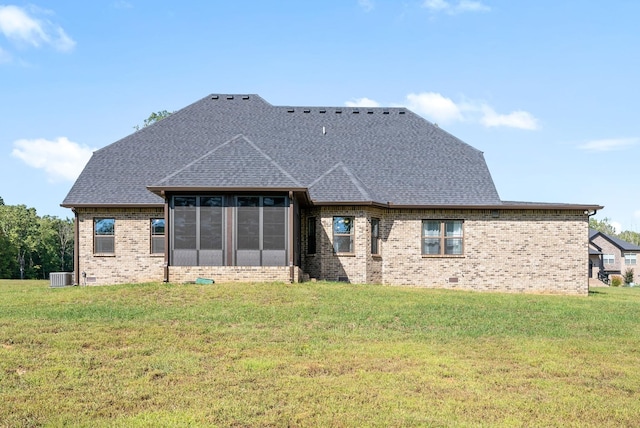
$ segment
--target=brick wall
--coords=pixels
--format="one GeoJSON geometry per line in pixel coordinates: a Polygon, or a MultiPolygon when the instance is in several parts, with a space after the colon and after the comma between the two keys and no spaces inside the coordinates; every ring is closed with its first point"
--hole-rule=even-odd
{"type": "Polygon", "coordinates": [[[303,269],[313,278],[333,280],[345,275],[351,282],[374,282],[386,284],[488,291],[551,293],[586,295],[588,291],[588,218],[580,211],[536,210],[505,210],[498,212],[487,210],[411,210],[345,207],[325,207],[313,212],[318,220],[318,255],[303,257],[303,269]],[[421,254],[420,238],[422,219],[464,220],[464,255],[427,257],[421,254]],[[356,217],[355,239],[356,256],[348,256],[332,254],[332,219],[335,215],[356,217]],[[381,219],[381,257],[370,256],[370,217],[381,219]]]}
{"type": "MultiPolygon", "coordinates": [[[[77,209],[80,239],[78,240],[79,250],[79,272],[85,272],[87,277],[87,285],[101,285],[158,281],[164,281],[164,254],[151,254],[150,222],[151,218],[164,218],[163,208],[94,209],[90,208],[77,209]],[[113,255],[94,254],[93,241],[93,232],[94,218],[115,218],[115,251],[113,255]]],[[[200,277],[213,279],[218,282],[245,281],[280,282],[291,282],[291,269],[287,267],[244,267],[196,266],[192,267],[178,266],[169,266],[169,281],[174,282],[183,282],[194,281],[200,277]]],[[[299,267],[293,267],[294,282],[298,282],[301,276],[299,267]]],[[[82,276],[79,281],[84,284],[82,276]]]]}
{"type": "MultiPolygon", "coordinates": [[[[112,209],[76,208],[79,231],[78,248],[79,262],[78,271],[86,273],[87,285],[99,285],[154,281],[163,281],[164,254],[151,254],[150,219],[155,218],[164,218],[163,208],[126,208],[112,209]],[[115,250],[114,255],[94,255],[93,236],[94,218],[114,218],[115,250]]],[[[80,282],[84,283],[81,275],[80,282]]]]}
{"type": "MultiPolygon", "coordinates": [[[[496,218],[491,210],[407,210],[346,206],[313,208],[302,215],[302,267],[294,269],[294,281],[301,279],[304,273],[313,278],[331,280],[346,279],[353,283],[373,283],[486,291],[552,293],[584,295],[588,294],[588,218],[580,211],[535,210],[502,210],[496,218]],[[421,225],[423,219],[464,220],[464,256],[425,257],[421,255],[421,225]],[[355,220],[354,254],[333,254],[332,216],[353,216],[355,220]],[[307,255],[306,223],[309,216],[316,217],[316,255],[307,255]],[[371,217],[380,219],[380,256],[371,256],[371,217]]],[[[160,281],[164,280],[164,255],[150,255],[150,219],[163,217],[162,208],[116,209],[86,209],[78,209],[79,245],[79,272],[85,272],[95,285],[135,282],[160,281]],[[93,255],[93,219],[97,217],[115,218],[115,255],[93,255]]],[[[169,279],[173,282],[193,281],[199,277],[212,278],[218,282],[237,281],[290,281],[291,275],[290,267],[188,267],[170,266],[169,279]]]]}

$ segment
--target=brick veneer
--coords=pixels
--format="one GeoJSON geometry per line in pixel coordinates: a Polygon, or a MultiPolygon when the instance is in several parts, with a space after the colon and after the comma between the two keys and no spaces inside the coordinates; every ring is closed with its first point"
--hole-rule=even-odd
{"type": "MultiPolygon", "coordinates": [[[[293,268],[294,282],[302,279],[306,274],[313,278],[331,280],[346,279],[354,283],[372,283],[487,291],[549,293],[584,295],[588,294],[588,220],[581,211],[550,210],[416,210],[345,206],[313,208],[302,213],[302,266],[293,268]],[[464,255],[449,257],[425,257],[421,255],[420,237],[422,219],[464,220],[464,255]],[[332,216],[355,216],[355,253],[347,255],[334,255],[332,243],[332,216]],[[370,221],[372,217],[380,219],[380,256],[371,255],[370,221]],[[306,226],[310,216],[316,219],[316,255],[307,254],[306,226]]],[[[163,217],[162,208],[116,209],[98,209],[82,208],[77,210],[80,237],[78,241],[79,271],[94,279],[96,285],[164,280],[164,256],[150,254],[149,219],[163,217]],[[93,221],[95,217],[115,218],[115,254],[111,256],[97,256],[93,254],[93,221]]],[[[234,281],[291,281],[290,267],[187,267],[169,266],[169,279],[173,282],[193,281],[198,277],[210,277],[219,282],[234,281]]]]}
{"type": "Polygon", "coordinates": [[[366,209],[346,207],[325,207],[310,213],[318,220],[317,255],[303,255],[303,269],[313,278],[335,280],[342,276],[353,282],[374,282],[386,284],[487,291],[547,293],[583,295],[588,294],[588,222],[584,212],[559,210],[438,210],[366,209]],[[425,257],[421,255],[420,238],[422,219],[449,219],[464,220],[464,256],[425,257]],[[355,216],[355,256],[333,254],[331,242],[332,216],[355,216]],[[370,256],[370,217],[380,218],[381,257],[370,256]]]}
{"type": "Polygon", "coordinates": [[[163,208],[119,208],[115,209],[83,208],[76,208],[79,234],[78,245],[78,272],[85,272],[88,280],[87,284],[99,285],[153,281],[162,281],[164,276],[164,254],[151,254],[150,218],[164,218],[163,208]],[[115,251],[113,255],[94,255],[93,246],[93,218],[115,218],[115,251]]]}
{"type": "MultiPolygon", "coordinates": [[[[164,218],[163,208],[131,208],[105,209],[81,208],[76,210],[79,230],[78,248],[79,260],[78,272],[86,272],[87,285],[100,285],[158,281],[164,281],[164,254],[150,254],[150,218],[164,218]],[[93,249],[93,218],[115,218],[115,251],[113,255],[95,255],[93,249]]],[[[184,282],[193,281],[200,277],[211,278],[218,282],[245,281],[278,282],[291,282],[292,273],[294,282],[299,282],[301,275],[299,267],[244,267],[222,266],[169,266],[169,274],[170,282],[184,282]]],[[[84,283],[82,276],[79,280],[84,283]]]]}

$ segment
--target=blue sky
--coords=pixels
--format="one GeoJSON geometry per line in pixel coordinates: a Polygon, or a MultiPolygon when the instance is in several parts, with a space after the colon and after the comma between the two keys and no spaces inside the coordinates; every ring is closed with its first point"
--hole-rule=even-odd
{"type": "Polygon", "coordinates": [[[93,150],[124,138],[153,111],[179,109],[211,93],[257,93],[274,105],[334,106],[355,105],[407,106],[484,153],[502,200],[596,204],[606,206],[596,217],[608,217],[621,229],[640,231],[640,136],[637,101],[640,97],[640,31],[637,24],[640,2],[633,0],[589,1],[437,0],[212,1],[190,2],[115,0],[82,1],[0,2],[0,195],[6,204],[34,206],[40,215],[72,216],[72,212],[59,206],[93,150]]]}

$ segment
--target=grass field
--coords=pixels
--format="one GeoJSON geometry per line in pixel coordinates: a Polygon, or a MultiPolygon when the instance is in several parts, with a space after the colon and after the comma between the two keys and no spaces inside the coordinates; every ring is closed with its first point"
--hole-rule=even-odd
{"type": "Polygon", "coordinates": [[[100,287],[48,288],[48,282],[0,280],[0,427],[54,426],[119,427],[142,426],[313,426],[323,427],[488,426],[640,426],[640,288],[601,288],[584,297],[490,294],[328,283],[179,285],[153,284],[100,287]]]}

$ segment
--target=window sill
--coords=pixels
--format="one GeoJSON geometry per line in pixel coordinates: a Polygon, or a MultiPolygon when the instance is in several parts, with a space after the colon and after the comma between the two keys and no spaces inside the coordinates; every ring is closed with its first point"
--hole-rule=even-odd
{"type": "Polygon", "coordinates": [[[357,255],[354,253],[334,253],[334,256],[343,257],[354,257],[357,255]]]}
{"type": "Polygon", "coordinates": [[[150,257],[164,257],[164,253],[150,253],[150,257]]]}
{"type": "Polygon", "coordinates": [[[94,253],[93,256],[96,257],[114,257],[116,256],[115,253],[94,253]]]}
{"type": "Polygon", "coordinates": [[[372,256],[371,254],[372,258],[377,259],[382,259],[382,255],[380,254],[372,254],[372,256]]]}
{"type": "Polygon", "coordinates": [[[466,258],[466,255],[462,254],[463,255],[445,254],[443,255],[422,255],[423,260],[424,259],[428,259],[432,258],[436,259],[441,258],[466,258]]]}

